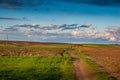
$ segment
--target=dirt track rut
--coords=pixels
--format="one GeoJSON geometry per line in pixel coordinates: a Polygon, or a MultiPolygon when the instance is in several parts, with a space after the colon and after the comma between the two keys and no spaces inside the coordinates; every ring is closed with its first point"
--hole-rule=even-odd
{"type": "Polygon", "coordinates": [[[77,79],[78,80],[94,80],[93,77],[92,73],[87,69],[85,64],[81,61],[80,60],[75,54],[70,53],[71,58],[72,56],[74,69],[74,74],[77,79]]]}

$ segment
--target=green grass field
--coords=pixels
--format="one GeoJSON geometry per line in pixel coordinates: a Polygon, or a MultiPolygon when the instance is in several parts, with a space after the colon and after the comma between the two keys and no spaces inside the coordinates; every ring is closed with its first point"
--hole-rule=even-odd
{"type": "Polygon", "coordinates": [[[18,56],[20,57],[10,56],[12,57],[8,56],[0,57],[0,80],[74,80],[73,75],[72,77],[72,72],[71,72],[72,70],[71,59],[69,55],[68,54],[64,54],[64,57],[60,56],[61,55],[53,56],[54,55],[48,56],[38,56],[26,57],[22,57],[18,56]]]}

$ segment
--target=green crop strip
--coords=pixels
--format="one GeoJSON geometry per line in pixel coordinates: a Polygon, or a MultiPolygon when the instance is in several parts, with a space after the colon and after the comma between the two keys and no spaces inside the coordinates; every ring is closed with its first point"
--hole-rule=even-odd
{"type": "Polygon", "coordinates": [[[0,80],[74,80],[74,77],[72,75],[72,69],[71,58],[68,54],[64,54],[64,56],[57,55],[55,56],[52,55],[48,56],[35,56],[23,57],[11,56],[13,57],[7,56],[1,56],[0,59],[0,80]]]}

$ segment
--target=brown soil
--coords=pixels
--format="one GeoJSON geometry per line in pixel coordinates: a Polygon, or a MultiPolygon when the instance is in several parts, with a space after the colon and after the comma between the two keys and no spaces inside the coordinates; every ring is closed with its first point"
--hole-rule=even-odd
{"type": "Polygon", "coordinates": [[[43,46],[43,48],[48,46],[50,45],[50,47],[53,46],[58,46],[62,44],[52,43],[47,43],[33,42],[19,41],[0,41],[0,45],[4,45],[3,46],[7,45],[11,45],[20,46],[19,48],[0,48],[0,56],[28,56],[41,55],[45,56],[52,55],[58,55],[58,54],[62,56],[64,55],[62,54],[66,51],[65,50],[57,49],[42,49],[42,48],[36,49],[22,48],[23,45],[23,47],[27,46],[25,47],[30,46],[37,46],[37,45],[41,47],[43,46]]]}
{"type": "Polygon", "coordinates": [[[54,45],[59,44],[63,44],[61,43],[53,43],[41,42],[34,42],[22,41],[4,41],[0,40],[0,45],[13,45],[22,46],[26,46],[39,45],[52,45],[50,44],[54,45]]]}
{"type": "Polygon", "coordinates": [[[62,52],[63,54],[64,50],[29,50],[15,49],[1,49],[0,47],[0,56],[28,56],[41,55],[46,56],[51,55],[55,55],[60,54],[58,55],[63,55],[62,52]]]}
{"type": "Polygon", "coordinates": [[[86,47],[82,46],[77,46],[77,49],[81,52],[87,55],[88,56],[99,65],[100,68],[104,70],[112,76],[118,79],[119,80],[120,80],[120,46],[115,46],[117,45],[110,47],[103,48],[105,47],[88,47],[84,46],[86,47]]]}

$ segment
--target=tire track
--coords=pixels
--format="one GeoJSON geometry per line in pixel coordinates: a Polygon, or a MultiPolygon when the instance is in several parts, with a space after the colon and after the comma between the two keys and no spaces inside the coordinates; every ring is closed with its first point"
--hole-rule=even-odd
{"type": "Polygon", "coordinates": [[[93,74],[88,70],[85,64],[81,61],[80,60],[78,57],[79,56],[74,55],[76,54],[70,53],[69,53],[73,61],[74,70],[74,74],[77,79],[78,80],[95,80],[93,78],[93,74]]]}

